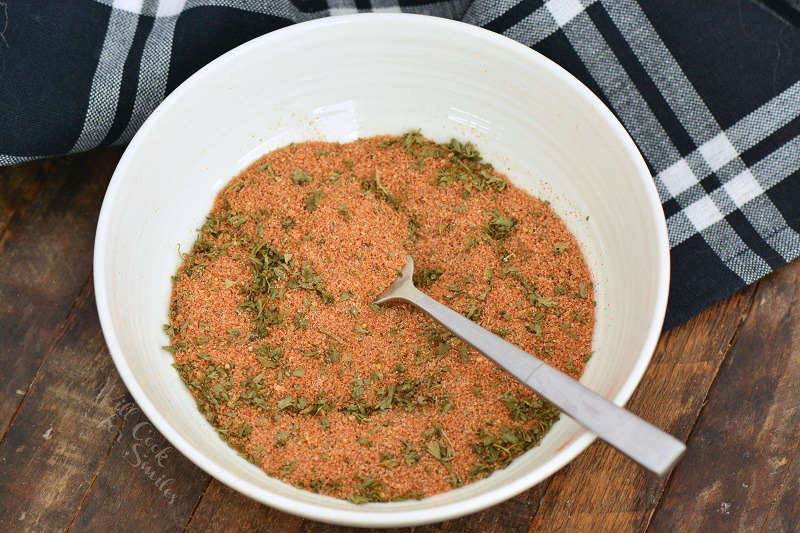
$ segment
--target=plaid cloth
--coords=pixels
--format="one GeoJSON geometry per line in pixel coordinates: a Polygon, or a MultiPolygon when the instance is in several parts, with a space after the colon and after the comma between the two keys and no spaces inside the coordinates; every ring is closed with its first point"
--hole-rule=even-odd
{"type": "Polygon", "coordinates": [[[353,0],[258,1],[246,0],[113,0],[75,3],[26,0],[0,3],[0,165],[127,142],[164,96],[200,67],[234,46],[277,28],[318,17],[365,11],[405,11],[458,19],[499,32],[541,52],[566,68],[605,101],[632,135],[648,163],[661,198],[669,232],[672,260],[672,282],[666,328],[681,322],[738,289],[752,283],[800,254],[800,29],[800,0],[763,0],[763,6],[750,0],[500,0],[353,0]]]}

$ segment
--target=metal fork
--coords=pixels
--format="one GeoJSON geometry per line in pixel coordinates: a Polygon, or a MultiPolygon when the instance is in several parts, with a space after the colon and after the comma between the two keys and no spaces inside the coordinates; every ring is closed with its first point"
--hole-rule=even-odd
{"type": "Polygon", "coordinates": [[[429,315],[458,337],[492,360],[500,366],[606,442],[645,468],[661,476],[666,475],[681,457],[686,448],[684,443],[582,385],[577,381],[438,302],[416,288],[413,283],[414,262],[411,256],[407,256],[401,275],[374,303],[379,304],[391,301],[401,301],[413,304],[429,315]]]}

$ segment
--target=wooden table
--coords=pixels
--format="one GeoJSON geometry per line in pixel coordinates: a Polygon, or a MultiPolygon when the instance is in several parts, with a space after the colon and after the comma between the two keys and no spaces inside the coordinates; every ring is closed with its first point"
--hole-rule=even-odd
{"type": "MultiPolygon", "coordinates": [[[[108,354],[97,319],[92,284],[91,260],[95,226],[104,191],[121,152],[117,148],[0,170],[0,523],[4,530],[59,530],[128,531],[195,530],[334,531],[334,527],[284,514],[250,500],[216,482],[177,452],[149,425],[125,389],[108,354]],[[145,438],[153,437],[156,450],[145,451],[145,438]]],[[[416,529],[458,531],[581,530],[604,531],[797,531],[800,520],[800,306],[800,262],[788,266],[662,336],[649,369],[629,404],[630,409],[689,443],[687,455],[667,480],[655,479],[602,443],[595,443],[574,462],[538,486],[498,506],[466,518],[416,529]]]]}

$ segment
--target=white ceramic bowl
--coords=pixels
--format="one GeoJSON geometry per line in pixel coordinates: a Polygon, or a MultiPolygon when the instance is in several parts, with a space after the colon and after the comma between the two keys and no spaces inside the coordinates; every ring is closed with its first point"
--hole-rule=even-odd
{"type": "Polygon", "coordinates": [[[175,90],[152,114],[129,145],[109,185],[98,224],[94,262],[96,298],[104,335],[121,376],[144,413],[172,444],[202,469],[241,493],[278,509],[317,520],[359,526],[401,526],[439,521],[478,511],[518,494],[555,473],[589,445],[595,437],[564,416],[539,445],[487,479],[424,500],[361,506],[300,490],[264,474],[229,448],[203,418],[171,365],[171,356],[159,348],[168,342],[160,326],[166,321],[171,277],[178,265],[177,244],[188,250],[218,190],[243,167],[263,153],[293,141],[316,139],[345,141],[381,133],[400,133],[416,127],[437,141],[456,137],[472,141],[488,159],[519,185],[550,201],[581,243],[594,277],[598,305],[593,357],[580,381],[621,405],[629,398],[646,368],[661,329],[668,289],[669,259],[664,218],[648,169],[631,139],[608,109],[582,84],[550,60],[507,38],[466,24],[416,15],[383,14],[334,17],[300,24],[257,38],[216,59],[175,90]]]}

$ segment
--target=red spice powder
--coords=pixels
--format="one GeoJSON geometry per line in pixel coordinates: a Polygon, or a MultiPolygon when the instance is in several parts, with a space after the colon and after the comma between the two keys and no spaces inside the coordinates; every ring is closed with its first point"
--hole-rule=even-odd
{"type": "Polygon", "coordinates": [[[380,307],[370,304],[397,276],[407,254],[415,258],[418,286],[432,296],[561,370],[578,377],[590,355],[594,313],[591,278],[577,242],[548,204],[518,189],[486,163],[469,143],[435,144],[413,131],[401,137],[380,136],[343,144],[312,142],[290,145],[267,154],[235,178],[220,193],[197,241],[175,276],[168,326],[176,366],[207,418],[233,447],[269,474],[300,487],[360,503],[424,497],[482,478],[537,444],[558,416],[556,410],[492,363],[408,305],[380,307]]]}

